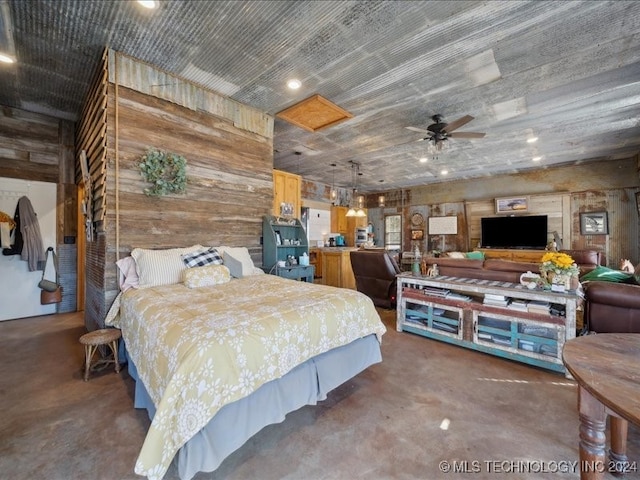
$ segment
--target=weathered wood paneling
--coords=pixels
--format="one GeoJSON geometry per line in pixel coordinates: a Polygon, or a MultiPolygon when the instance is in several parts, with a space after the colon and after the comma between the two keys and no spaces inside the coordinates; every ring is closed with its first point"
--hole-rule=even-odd
{"type": "MultiPolygon", "coordinates": [[[[149,79],[162,77],[163,73],[128,58],[118,63],[119,75],[115,75],[116,65],[109,64],[106,68],[112,80],[121,79],[123,84],[109,83],[105,91],[104,114],[104,128],[84,128],[93,135],[99,150],[101,143],[97,138],[104,132],[106,152],[104,164],[91,164],[92,175],[98,178],[104,174],[103,191],[95,192],[95,212],[104,216],[103,227],[97,241],[87,247],[87,312],[84,317],[88,327],[101,325],[107,310],[118,290],[116,260],[129,254],[133,248],[164,248],[196,244],[247,246],[255,263],[261,265],[261,244],[262,216],[270,212],[273,195],[273,163],[272,118],[172,77],[174,88],[150,88],[149,79]],[[184,195],[146,196],[143,191],[148,185],[141,176],[138,165],[147,148],[156,148],[184,156],[187,161],[187,190],[184,195]],[[178,103],[187,103],[189,108],[178,103]]],[[[94,95],[97,107],[85,109],[89,115],[100,117],[103,111],[101,96],[94,95]]],[[[113,55],[108,57],[110,62],[116,61],[113,55]]]]}
{"type": "Polygon", "coordinates": [[[60,183],[60,155],[61,151],[60,136],[60,131],[67,122],[50,117],[9,107],[3,106],[0,110],[0,176],[5,177],[56,183],[60,183]]]}
{"type": "Polygon", "coordinates": [[[253,132],[265,138],[273,138],[273,118],[265,113],[237,102],[215,92],[204,89],[190,82],[163,71],[153,66],[109,49],[109,82],[133,89],[142,93],[180,105],[194,111],[202,111],[227,120],[238,128],[246,131],[253,132]]]}

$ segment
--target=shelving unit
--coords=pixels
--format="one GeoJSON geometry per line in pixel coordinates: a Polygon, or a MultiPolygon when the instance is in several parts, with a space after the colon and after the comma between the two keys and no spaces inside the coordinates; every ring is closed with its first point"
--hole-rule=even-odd
{"type": "Polygon", "coordinates": [[[266,215],[263,219],[263,269],[267,272],[286,278],[301,280],[313,283],[314,273],[314,265],[299,265],[300,257],[306,253],[308,259],[309,251],[308,242],[306,233],[299,219],[295,218],[288,218],[266,215]],[[290,265],[287,259],[291,256],[298,260],[298,265],[290,265]],[[278,261],[285,262],[285,266],[278,266],[278,261]]]}
{"type": "Polygon", "coordinates": [[[576,311],[578,296],[571,292],[561,293],[539,290],[529,290],[521,285],[507,282],[487,281],[440,276],[436,277],[425,277],[402,273],[398,278],[397,330],[415,334],[559,372],[566,373],[561,357],[564,343],[576,335],[576,311]],[[485,295],[498,296],[522,302],[540,302],[550,304],[559,315],[543,312],[513,309],[508,306],[498,306],[485,303],[485,295]]]}

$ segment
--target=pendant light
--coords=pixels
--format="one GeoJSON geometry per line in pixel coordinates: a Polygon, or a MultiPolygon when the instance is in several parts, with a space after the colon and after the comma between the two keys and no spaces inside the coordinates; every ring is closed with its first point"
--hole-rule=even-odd
{"type": "Polygon", "coordinates": [[[357,215],[356,209],[353,207],[353,203],[356,196],[357,188],[357,179],[356,172],[357,164],[350,160],[352,172],[352,194],[349,203],[349,208],[346,214],[346,217],[356,217],[357,215]]]}
{"type": "Polygon", "coordinates": [[[364,200],[364,196],[360,195],[357,196],[357,177],[360,175],[359,168],[360,165],[356,162],[350,161],[351,164],[353,181],[352,195],[350,203],[350,207],[346,215],[348,217],[366,217],[367,215],[363,208],[364,200]],[[352,205],[355,199],[357,208],[354,208],[352,205]]]}
{"type": "Polygon", "coordinates": [[[330,199],[332,204],[334,204],[337,199],[337,190],[335,186],[335,171],[336,163],[331,163],[330,165],[332,168],[332,181],[330,193],[330,199]]]}
{"type": "Polygon", "coordinates": [[[385,206],[385,195],[382,194],[378,196],[378,205],[380,208],[384,208],[385,206]]]}

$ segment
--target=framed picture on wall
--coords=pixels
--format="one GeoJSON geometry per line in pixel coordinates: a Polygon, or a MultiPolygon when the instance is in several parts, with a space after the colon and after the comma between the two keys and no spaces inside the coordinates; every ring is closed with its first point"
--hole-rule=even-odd
{"type": "Polygon", "coordinates": [[[497,214],[501,213],[505,213],[524,212],[528,211],[528,197],[509,197],[505,198],[495,198],[495,211],[497,214]]]}
{"type": "Polygon", "coordinates": [[[590,212],[580,213],[580,227],[582,235],[608,235],[608,220],[607,211],[603,212],[590,212]]]}

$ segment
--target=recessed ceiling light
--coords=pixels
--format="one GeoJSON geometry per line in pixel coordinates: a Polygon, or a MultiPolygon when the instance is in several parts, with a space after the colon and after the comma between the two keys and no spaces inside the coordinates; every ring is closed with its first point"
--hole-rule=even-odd
{"type": "Polygon", "coordinates": [[[6,54],[0,53],[0,62],[10,64],[15,62],[15,58],[6,54]]]}
{"type": "Polygon", "coordinates": [[[543,158],[540,156],[535,156],[537,157],[533,157],[532,160],[532,161],[536,162],[541,160],[543,158]]]}
{"type": "Polygon", "coordinates": [[[538,139],[538,137],[532,137],[527,139],[527,143],[533,143],[537,141],[538,139]]]}
{"type": "Polygon", "coordinates": [[[447,175],[448,174],[448,170],[445,169],[440,172],[442,176],[443,175],[447,175]]]}
{"type": "Polygon", "coordinates": [[[295,90],[301,87],[301,82],[297,79],[291,79],[287,81],[287,86],[291,89],[295,90]]]}
{"type": "Polygon", "coordinates": [[[419,160],[420,163],[426,163],[428,160],[428,158],[426,157],[421,157],[419,160]]]}
{"type": "Polygon", "coordinates": [[[158,6],[158,2],[154,0],[138,0],[138,3],[142,6],[149,9],[154,9],[158,6]]]}

